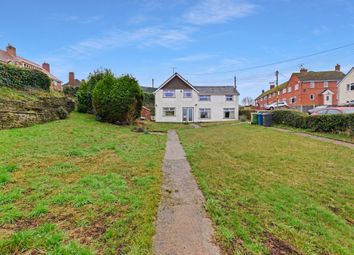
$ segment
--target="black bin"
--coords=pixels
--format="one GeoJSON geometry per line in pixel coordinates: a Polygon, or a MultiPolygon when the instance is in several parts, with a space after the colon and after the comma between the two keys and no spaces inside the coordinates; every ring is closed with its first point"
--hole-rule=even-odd
{"type": "Polygon", "coordinates": [[[263,126],[268,127],[272,127],[272,113],[263,113],[263,126]]]}

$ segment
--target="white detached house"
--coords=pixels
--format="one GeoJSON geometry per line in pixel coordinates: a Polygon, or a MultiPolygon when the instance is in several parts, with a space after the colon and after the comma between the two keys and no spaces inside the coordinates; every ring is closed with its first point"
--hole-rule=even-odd
{"type": "Polygon", "coordinates": [[[354,66],[338,85],[338,105],[354,105],[354,66]]]}
{"type": "Polygon", "coordinates": [[[155,118],[156,122],[207,122],[226,121],[237,120],[239,108],[238,104],[239,98],[239,94],[234,86],[193,86],[179,74],[175,73],[154,92],[155,98],[155,118]]]}

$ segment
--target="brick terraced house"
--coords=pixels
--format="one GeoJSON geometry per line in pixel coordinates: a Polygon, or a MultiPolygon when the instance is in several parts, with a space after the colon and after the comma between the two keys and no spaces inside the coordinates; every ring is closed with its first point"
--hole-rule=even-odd
{"type": "Polygon", "coordinates": [[[319,105],[338,105],[337,94],[337,84],[346,76],[340,69],[340,65],[337,64],[334,71],[321,71],[319,72],[309,71],[303,67],[299,73],[293,73],[288,82],[284,83],[277,87],[272,86],[269,91],[262,91],[262,94],[256,98],[256,105],[258,109],[264,109],[265,105],[277,102],[286,102],[290,108],[296,109],[304,112],[319,105]]]}
{"type": "Polygon", "coordinates": [[[17,55],[16,50],[16,48],[9,44],[6,48],[6,50],[0,50],[0,62],[7,64],[15,65],[23,68],[30,69],[35,69],[47,74],[51,81],[51,89],[54,90],[61,91],[62,89],[62,82],[50,72],[50,66],[48,63],[44,63],[40,65],[17,55]]]}

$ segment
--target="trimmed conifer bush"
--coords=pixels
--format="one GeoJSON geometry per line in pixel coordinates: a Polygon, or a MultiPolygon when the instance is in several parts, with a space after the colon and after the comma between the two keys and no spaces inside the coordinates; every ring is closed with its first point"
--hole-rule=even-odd
{"type": "Polygon", "coordinates": [[[116,78],[111,75],[106,75],[103,80],[98,82],[92,93],[92,102],[96,115],[100,120],[112,123],[131,123],[139,117],[142,106],[144,95],[136,79],[130,75],[126,75],[116,78]]]}

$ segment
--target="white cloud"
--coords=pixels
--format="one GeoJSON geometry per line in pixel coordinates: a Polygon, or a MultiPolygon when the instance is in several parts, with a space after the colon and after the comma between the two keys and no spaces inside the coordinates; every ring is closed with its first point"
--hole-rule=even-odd
{"type": "Polygon", "coordinates": [[[178,48],[186,42],[191,40],[190,35],[193,30],[189,28],[170,29],[155,27],[147,27],[131,31],[123,31],[119,30],[110,32],[103,35],[99,37],[87,39],[77,43],[69,48],[69,52],[73,55],[80,56],[86,56],[98,51],[106,49],[111,49],[125,46],[130,45],[141,47],[160,46],[168,48],[178,48]]]}
{"type": "Polygon", "coordinates": [[[195,6],[190,9],[185,16],[185,20],[189,23],[196,25],[202,25],[224,23],[228,22],[233,19],[248,16],[254,13],[257,7],[257,6],[248,2],[243,1],[227,0],[204,0],[195,6]]]}
{"type": "Polygon", "coordinates": [[[194,62],[201,61],[209,59],[216,57],[217,56],[213,54],[209,54],[203,53],[201,54],[197,54],[181,57],[173,59],[173,61],[180,62],[194,62]]]}

